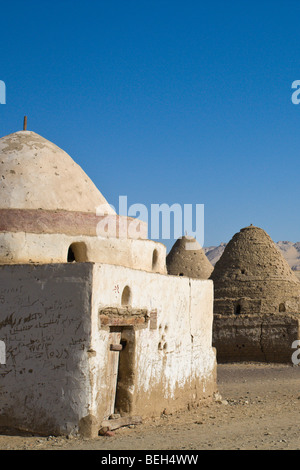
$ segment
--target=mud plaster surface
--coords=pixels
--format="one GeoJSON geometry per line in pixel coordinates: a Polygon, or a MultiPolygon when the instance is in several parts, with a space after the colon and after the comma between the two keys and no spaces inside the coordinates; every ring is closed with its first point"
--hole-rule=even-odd
{"type": "Polygon", "coordinates": [[[42,209],[54,210],[58,209],[88,212],[94,212],[99,205],[106,213],[115,214],[114,210],[109,206],[106,200],[87,175],[73,159],[64,151],[34,132],[22,131],[0,138],[0,174],[1,208],[9,208],[42,209]]]}
{"type": "Polygon", "coordinates": [[[41,450],[45,449],[112,450],[185,450],[238,449],[247,450],[258,449],[291,450],[300,448],[299,427],[300,397],[300,368],[287,365],[251,363],[218,365],[218,384],[223,400],[227,400],[228,404],[213,403],[206,406],[158,418],[154,421],[150,420],[132,429],[123,428],[115,432],[115,437],[101,437],[89,440],[58,438],[53,437],[49,438],[0,435],[0,449],[16,449],[41,450]]]}

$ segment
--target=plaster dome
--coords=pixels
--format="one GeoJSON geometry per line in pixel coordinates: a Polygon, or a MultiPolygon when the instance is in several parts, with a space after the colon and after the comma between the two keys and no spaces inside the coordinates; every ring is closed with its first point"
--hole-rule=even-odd
{"type": "Polygon", "coordinates": [[[268,234],[262,229],[252,225],[237,232],[227,245],[210,278],[214,283],[215,301],[214,312],[220,314],[274,313],[287,311],[299,313],[300,283],[290,268],[287,262],[268,234]]]}
{"type": "Polygon", "coordinates": [[[207,258],[202,248],[195,238],[185,236],[178,239],[173,246],[166,259],[168,274],[178,276],[183,276],[200,279],[208,279],[213,270],[213,266],[207,258]]]}
{"type": "Polygon", "coordinates": [[[0,209],[29,209],[58,210],[96,213],[96,207],[106,205],[105,213],[110,214],[115,213],[103,196],[83,170],[73,160],[67,153],[46,139],[31,131],[20,131],[0,138],[0,209]]]}
{"type": "Polygon", "coordinates": [[[36,133],[24,130],[0,138],[0,264],[37,264],[87,262],[110,264],[153,272],[166,273],[166,246],[147,239],[147,224],[137,219],[117,214],[91,180],[66,152],[36,133]]]}

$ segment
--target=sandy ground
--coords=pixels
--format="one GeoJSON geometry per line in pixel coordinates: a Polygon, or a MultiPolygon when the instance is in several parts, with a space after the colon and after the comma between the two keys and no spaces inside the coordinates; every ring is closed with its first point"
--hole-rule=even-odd
{"type": "Polygon", "coordinates": [[[218,384],[222,400],[208,405],[149,421],[133,428],[123,428],[116,431],[113,437],[102,437],[86,440],[74,438],[69,439],[58,437],[14,436],[0,435],[0,449],[21,450],[25,449],[32,450],[149,450],[233,450],[292,450],[300,448],[299,422],[300,418],[300,368],[286,365],[242,363],[218,365],[218,384]]]}

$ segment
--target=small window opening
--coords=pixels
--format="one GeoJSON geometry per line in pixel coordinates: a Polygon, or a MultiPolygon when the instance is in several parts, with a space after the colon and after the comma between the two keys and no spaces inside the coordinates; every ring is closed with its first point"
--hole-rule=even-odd
{"type": "Polygon", "coordinates": [[[279,306],[279,312],[282,313],[282,312],[286,312],[286,308],[284,303],[281,303],[279,306]]]}
{"type": "Polygon", "coordinates": [[[241,314],[241,306],[239,303],[235,308],[235,314],[237,315],[241,314]]]}
{"type": "Polygon", "coordinates": [[[71,244],[68,251],[67,259],[68,263],[79,262],[86,262],[87,260],[87,249],[85,243],[81,242],[77,242],[72,244],[71,244]]]}
{"type": "Polygon", "coordinates": [[[153,251],[152,262],[152,270],[155,270],[157,268],[158,262],[158,251],[156,249],[153,251]]]}

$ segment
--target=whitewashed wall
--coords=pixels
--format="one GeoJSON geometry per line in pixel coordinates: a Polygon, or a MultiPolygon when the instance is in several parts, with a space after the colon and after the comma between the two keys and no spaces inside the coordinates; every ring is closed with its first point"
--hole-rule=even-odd
{"type": "Polygon", "coordinates": [[[90,342],[90,297],[92,278],[92,265],[88,264],[59,265],[21,266],[0,266],[0,340],[6,343],[6,365],[0,365],[0,426],[6,426],[48,434],[68,433],[77,429],[81,419],[89,414],[90,390],[90,380],[88,368],[87,352],[90,342]]]}
{"type": "Polygon", "coordinates": [[[212,281],[192,280],[186,278],[160,275],[108,265],[95,265],[93,280],[93,327],[92,344],[96,354],[91,363],[95,380],[93,384],[93,414],[99,416],[99,390],[103,397],[110,392],[106,390],[105,375],[105,365],[96,359],[105,355],[109,349],[108,332],[99,327],[98,310],[107,306],[120,306],[122,293],[125,286],[129,286],[132,294],[131,307],[138,308],[156,309],[158,314],[157,329],[150,329],[150,325],[136,330],[135,379],[131,392],[133,397],[133,413],[142,413],[149,416],[159,414],[165,408],[178,409],[212,394],[215,389],[215,352],[212,347],[213,297],[213,285],[212,281]]]}
{"type": "Polygon", "coordinates": [[[104,263],[144,270],[144,271],[166,273],[166,248],[164,244],[148,240],[140,240],[121,238],[101,238],[90,236],[73,236],[61,234],[38,234],[21,232],[15,233],[0,233],[0,264],[24,264],[29,262],[38,264],[59,263],[66,263],[69,248],[72,243],[83,242],[86,246],[86,262],[104,263]],[[154,249],[158,254],[158,260],[154,270],[152,264],[154,249]]]}
{"type": "Polygon", "coordinates": [[[126,285],[131,289],[131,304],[133,308],[144,308],[149,311],[157,311],[157,324],[150,328],[150,321],[136,328],[133,336],[135,345],[133,382],[130,387],[131,411],[144,417],[159,415],[164,409],[177,410],[212,396],[216,388],[215,365],[215,353],[212,347],[213,286],[211,281],[202,281],[145,272],[117,266],[87,263],[0,266],[0,341],[4,341],[6,346],[6,365],[0,364],[0,425],[47,434],[66,434],[79,431],[83,435],[96,436],[103,419],[113,410],[114,394],[111,386],[113,378],[109,358],[109,347],[112,340],[108,328],[104,328],[99,321],[99,309],[109,306],[120,306],[122,293],[126,285]]]}

